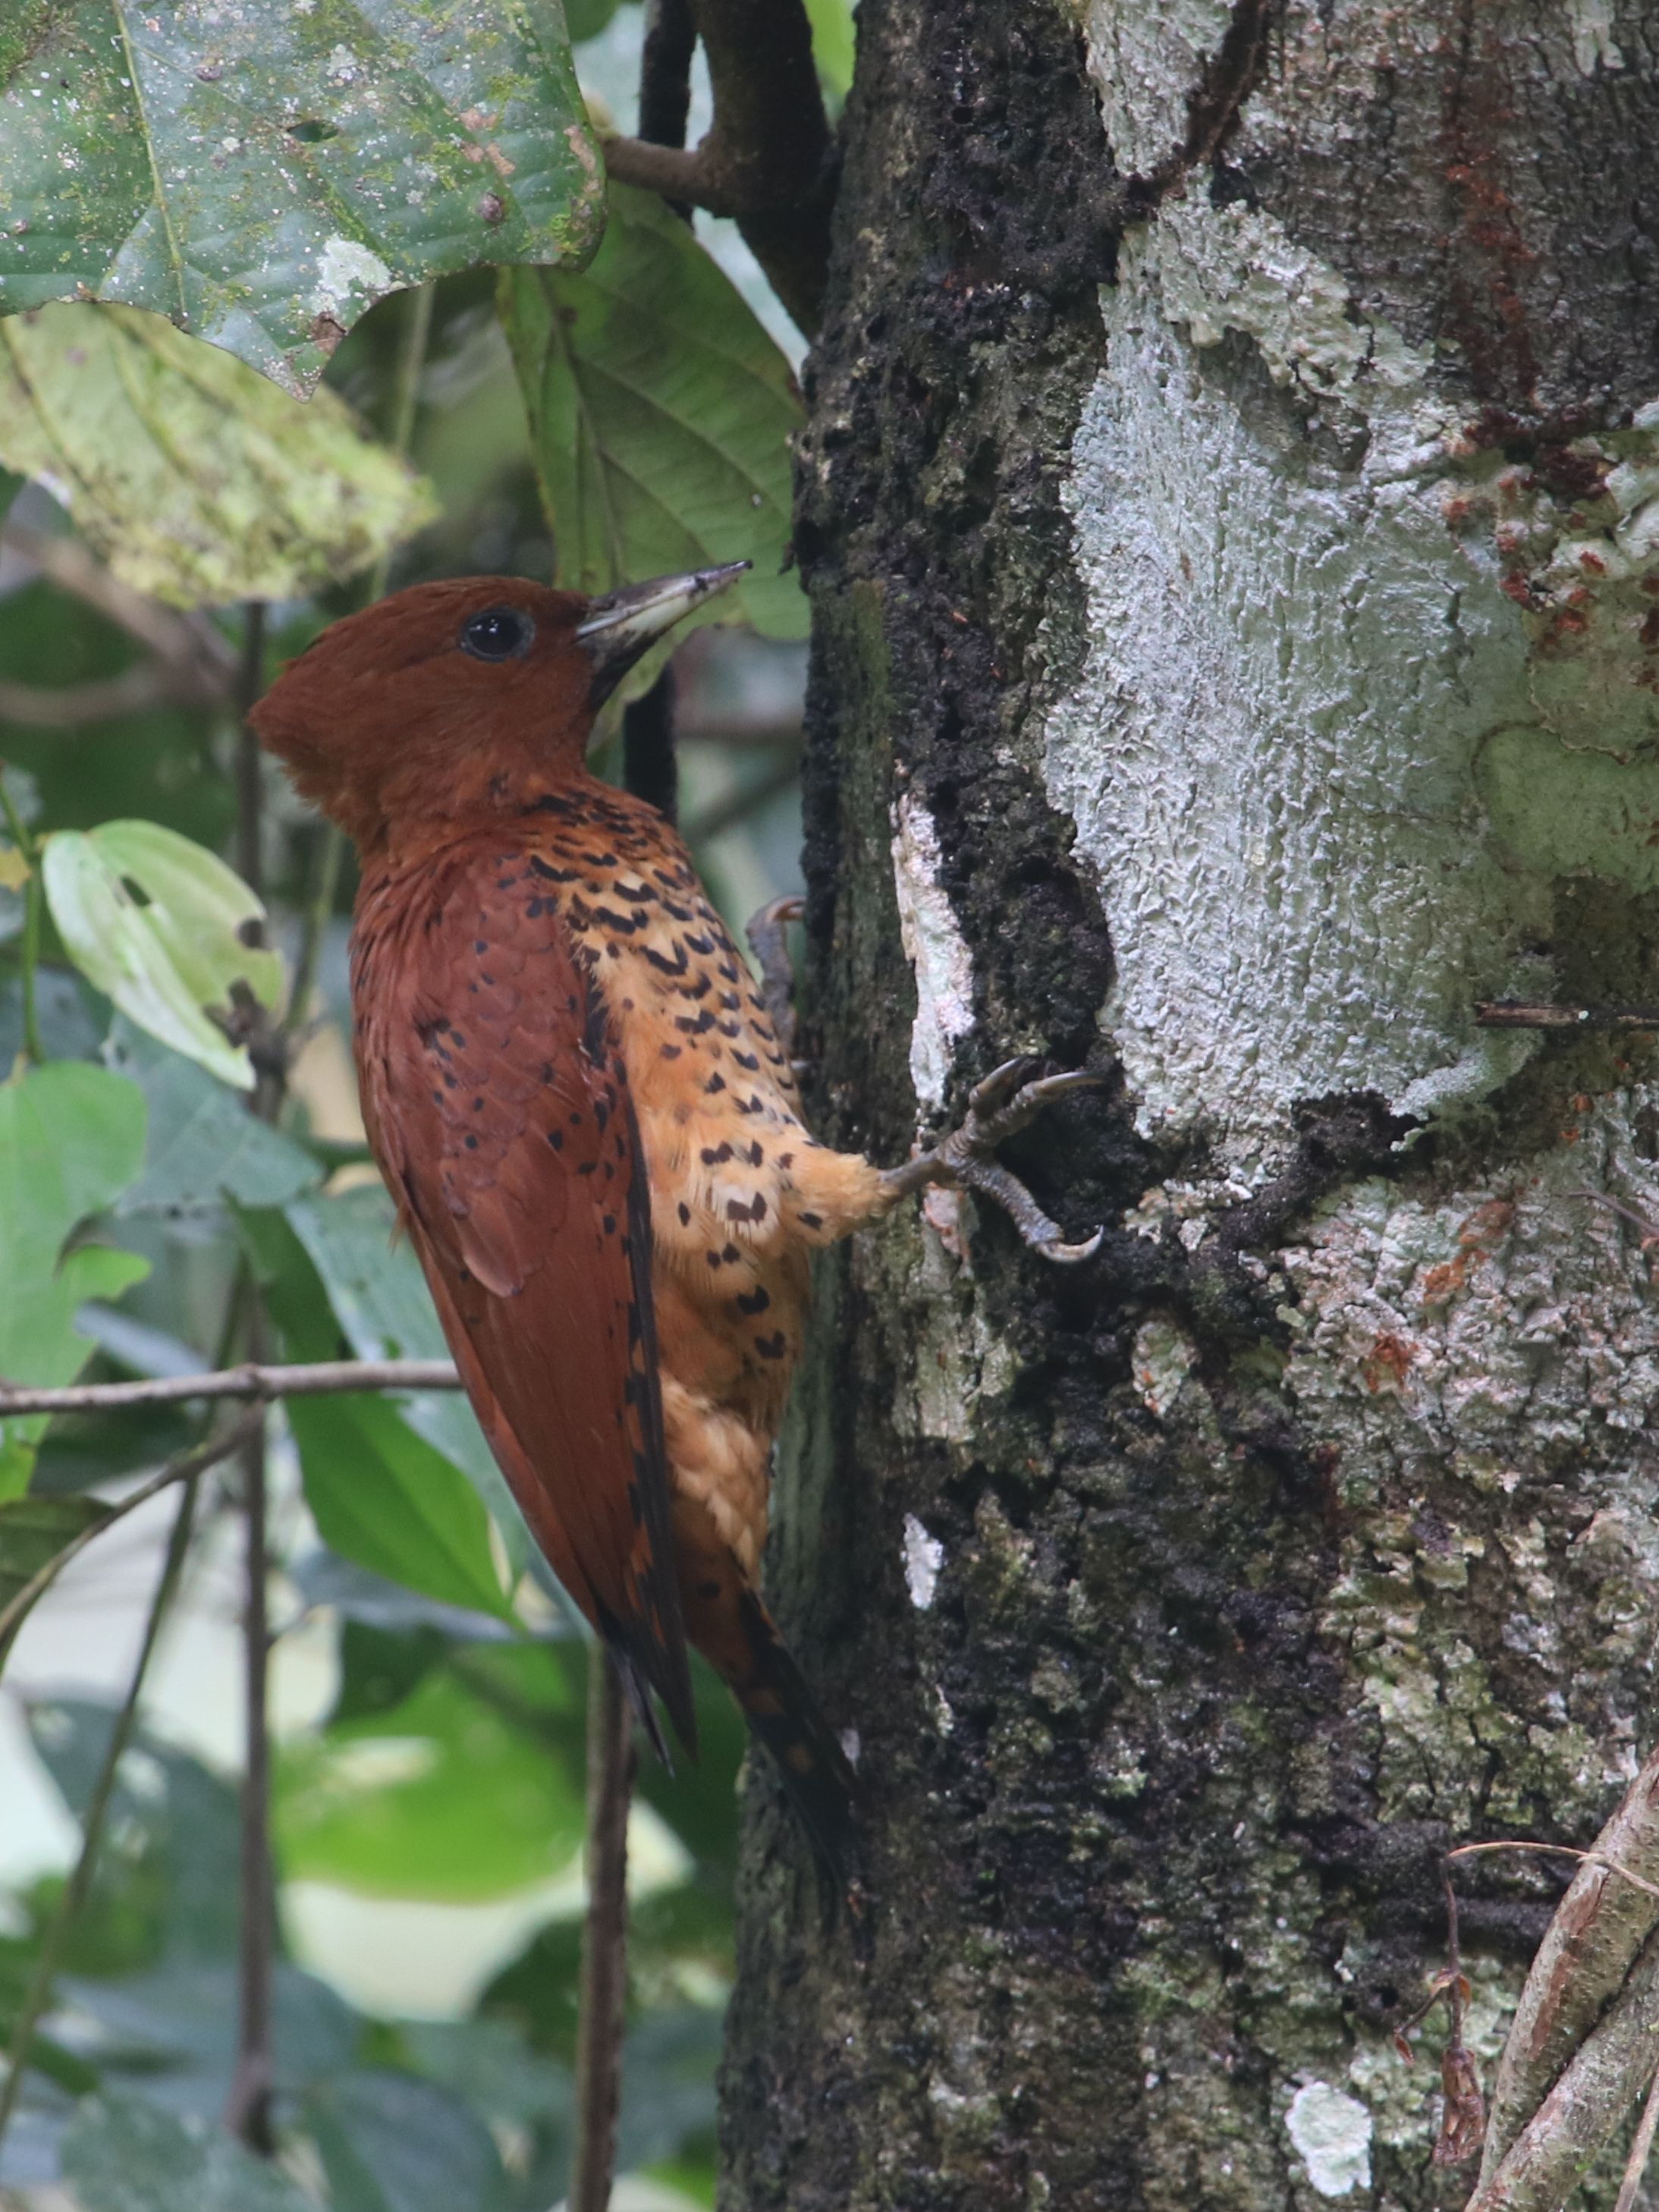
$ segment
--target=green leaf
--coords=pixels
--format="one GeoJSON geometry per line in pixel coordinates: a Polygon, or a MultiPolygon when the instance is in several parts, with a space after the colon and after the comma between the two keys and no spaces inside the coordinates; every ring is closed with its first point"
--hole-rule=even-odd
{"type": "Polygon", "coordinates": [[[540,0],[410,0],[395,10],[366,1],[210,9],[169,0],[26,0],[22,28],[0,39],[0,135],[7,156],[0,192],[0,301],[9,312],[67,299],[106,299],[158,311],[297,392],[313,385],[337,338],[381,295],[432,276],[488,263],[580,258],[601,221],[602,172],[574,81],[560,9],[540,0]]]}
{"type": "Polygon", "coordinates": [[[318,2090],[304,2110],[327,2172],[332,2212],[500,2212],[507,2200],[507,2179],[496,2145],[485,2123],[455,2094],[437,2084],[400,2071],[364,2069],[318,2090]]]}
{"type": "MultiPolygon", "coordinates": [[[[307,1503],[324,1540],[332,1550],[378,1574],[445,1603],[511,1619],[492,1554],[489,1517],[474,1488],[452,1463],[404,1423],[395,1406],[383,1396],[368,1394],[289,1400],[287,1414],[301,1456],[307,1503]]],[[[309,1361],[338,1356],[339,1338],[319,1277],[295,1232],[277,1212],[246,1210],[239,1220],[288,1357],[309,1361]]]]}
{"type": "Polygon", "coordinates": [[[32,317],[0,319],[0,459],[27,476],[44,475],[65,503],[84,537],[121,580],[179,606],[297,597],[356,574],[433,518],[431,491],[392,453],[365,439],[346,403],[327,390],[304,405],[223,351],[179,333],[162,317],[118,307],[53,306],[32,317]]]}
{"type": "Polygon", "coordinates": [[[267,1008],[276,1004],[283,988],[282,963],[259,943],[265,908],[239,877],[211,852],[156,823],[135,819],[111,822],[88,831],[58,831],[45,842],[42,866],[46,896],[64,945],[83,974],[138,1026],[233,1085],[251,1090],[255,1080],[246,1047],[232,1044],[204,1009],[230,1006],[233,984],[243,981],[267,1008]]]}
{"type": "MultiPolygon", "coordinates": [[[[126,1838],[125,1863],[145,1869],[155,1923],[152,1948],[162,1950],[174,1972],[235,1960],[240,1915],[240,1810],[236,1790],[185,1753],[141,1735],[132,1757],[124,1759],[118,1770],[109,1814],[110,1832],[126,1838]]],[[[31,1704],[27,1717],[35,1748],[72,1814],[82,1818],[100,1769],[117,1713],[114,1706],[67,1697],[31,1704]]],[[[133,2002],[155,2003],[155,1991],[133,1992],[133,2002]]]]}
{"type": "MultiPolygon", "coordinates": [[[[562,1760],[539,1733],[514,1721],[508,1680],[506,1712],[477,1695],[448,1667],[426,1674],[406,1698],[387,1711],[331,1725],[321,1738],[302,1739],[284,1748],[280,1757],[276,1825],[287,1877],[315,1879],[369,1895],[465,1902],[505,1895],[554,1875],[568,1865],[580,1845],[584,1819],[580,1717],[568,1716],[568,1752],[562,1760]]],[[[497,1656],[539,1659],[534,1649],[497,1656]]]]}
{"type": "Polygon", "coordinates": [[[748,557],[755,568],[733,594],[709,603],[708,619],[729,617],[732,600],[763,635],[795,639],[806,634],[808,608],[796,576],[781,571],[791,529],[791,435],[802,420],[799,398],[786,359],[694,234],[654,196],[613,184],[606,238],[587,271],[511,270],[501,276],[499,301],[529,415],[532,452],[555,535],[559,583],[591,592],[654,575],[748,557]]]}
{"type": "Polygon", "coordinates": [[[306,1150],[249,1113],[244,1102],[196,1064],[121,1023],[118,1023],[106,1051],[111,1065],[136,1081],[147,1099],[149,1133],[143,1173],[116,1202],[115,1214],[210,1212],[226,1196],[246,1206],[276,1206],[320,1181],[323,1170],[306,1150]]]}
{"type": "Polygon", "coordinates": [[[390,1402],[368,1395],[290,1400],[287,1412],[301,1459],[307,1500],[322,1537],[331,1548],[374,1571],[445,1603],[509,1618],[510,1611],[490,1553],[489,1518],[476,1493],[451,1462],[405,1425],[390,1402]]]}
{"type": "MultiPolygon", "coordinates": [[[[418,1262],[407,1242],[398,1238],[394,1208],[383,1187],[364,1185],[333,1198],[303,1197],[285,1206],[285,1216],[317,1268],[337,1316],[357,1358],[446,1358],[449,1352],[418,1262]]],[[[529,1554],[530,1539],[524,1521],[464,1395],[457,1392],[406,1393],[398,1402],[406,1423],[465,1474],[495,1520],[516,1578],[529,1554]]]]}
{"type": "MultiPolygon", "coordinates": [[[[12,1381],[50,1387],[73,1380],[90,1349],[75,1325],[77,1309],[89,1297],[114,1295],[148,1272],[138,1255],[95,1245],[62,1249],[80,1222],[109,1206],[139,1171],[145,1135],[145,1103],[137,1086],[100,1067],[79,1061],[53,1061],[0,1086],[0,1376],[12,1381]]],[[[44,1418],[33,1418],[4,1425],[9,1453],[0,1463],[0,1494],[26,1486],[27,1473],[15,1448],[30,1446],[45,1428],[44,1418]]]]}
{"type": "Polygon", "coordinates": [[[813,58],[820,77],[833,102],[839,107],[850,88],[854,63],[855,42],[854,0],[805,0],[812,33],[813,58]]]}
{"type": "Polygon", "coordinates": [[[64,2173],[85,2212],[315,2212],[309,2201],[277,2167],[255,2157],[219,2129],[193,2130],[157,2106],[134,2097],[103,2096],[83,2102],[65,2136],[62,2153],[64,2173]]]}

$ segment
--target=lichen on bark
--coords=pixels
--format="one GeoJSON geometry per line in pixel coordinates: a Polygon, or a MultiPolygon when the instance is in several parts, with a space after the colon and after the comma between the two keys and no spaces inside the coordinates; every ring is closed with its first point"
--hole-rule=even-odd
{"type": "MultiPolygon", "coordinates": [[[[1109,1224],[1102,1258],[1065,1275],[1019,1252],[1003,1224],[899,1221],[830,1262],[786,1460],[773,1587],[836,1720],[858,1736],[869,1906],[854,1927],[824,1928],[804,1859],[763,1779],[751,1784],[740,1966],[726,2081],[726,2203],[755,2211],[1452,2206],[1469,2181],[1431,2166],[1437,2069],[1401,2064],[1390,2038],[1445,1956],[1438,1863],[1450,1844],[1507,1834],[1588,1843],[1644,1749],[1659,1598],[1658,1354],[1648,1260],[1629,1222],[1583,1190],[1659,1210],[1659,1091],[1648,1045],[1486,1038],[1474,1002],[1515,988],[1565,1001],[1655,996],[1650,590],[1648,363],[1630,328],[1652,326],[1654,42],[1634,7],[1297,5],[1097,0],[1067,15],[994,0],[864,0],[830,314],[809,369],[797,537],[817,611],[809,771],[810,1039],[826,1127],[894,1158],[923,1115],[1016,1048],[1118,1071],[1010,1152],[1073,1228],[1109,1224]],[[921,1030],[905,933],[974,1013],[921,1030]]],[[[1530,1859],[1460,1875],[1475,2051],[1488,2063],[1562,1878],[1530,1859]]]]}

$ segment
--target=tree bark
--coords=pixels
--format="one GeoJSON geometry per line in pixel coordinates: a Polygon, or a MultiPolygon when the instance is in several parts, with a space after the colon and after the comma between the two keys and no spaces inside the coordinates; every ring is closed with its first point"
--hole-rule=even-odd
{"type": "MultiPolygon", "coordinates": [[[[1504,1835],[1588,1844],[1650,1743],[1659,1583],[1659,1329],[1641,1231],[1588,1190],[1659,1220],[1659,1086],[1651,1043],[1626,1036],[1481,1031],[1478,1000],[1650,1000],[1659,956],[1659,31],[1638,0],[1097,0],[1070,13],[1023,0],[862,0],[829,308],[808,371],[797,541],[816,606],[808,767],[808,1049],[825,1133],[892,1160],[1013,1051],[1116,1071],[1010,1150],[1072,1234],[1109,1224],[1100,1258],[1065,1273],[1023,1253],[1001,1220],[904,1218],[830,1259],[783,1463],[770,1581],[805,1667],[858,1746],[869,1896],[856,1923],[824,1925],[806,1855],[763,1775],[750,1779],[738,1980],[723,2087],[729,2212],[1229,2212],[1462,2204],[1474,2175],[1431,2166],[1439,2070],[1391,2046],[1446,1954],[1441,1854],[1504,1835]]],[[[1517,1988],[1565,1877],[1542,1859],[1460,1871],[1470,2044],[1490,2078],[1517,1988]]]]}

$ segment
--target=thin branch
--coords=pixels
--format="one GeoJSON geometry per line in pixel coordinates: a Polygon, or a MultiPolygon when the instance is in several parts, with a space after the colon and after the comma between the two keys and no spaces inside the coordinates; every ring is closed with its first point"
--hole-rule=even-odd
{"type": "Polygon", "coordinates": [[[249,1414],[219,1435],[165,1464],[157,1473],[107,1510],[100,1519],[78,1534],[38,1571],[0,1611],[0,1653],[4,1651],[12,1635],[33,1607],[70,1562],[118,1521],[125,1518],[174,1483],[191,1480],[234,1454],[241,1446],[259,1415],[249,1414]]]}
{"type": "Polygon", "coordinates": [[[89,1894],[103,1831],[121,1759],[131,1740],[148,1670],[182,1571],[192,1528],[199,1474],[187,1477],[149,1612],[140,1648],[123,1704],[114,1718],[83,1817],[82,1848],[43,1935],[30,1980],[15,2019],[6,2057],[7,2075],[0,2091],[0,2139],[3,2142],[19,2100],[36,2027],[46,2008],[66,1940],[89,1894]]]}
{"type": "Polygon", "coordinates": [[[790,790],[799,780],[801,764],[798,754],[780,758],[765,767],[761,774],[707,805],[687,823],[683,835],[693,847],[724,833],[790,790]]]}
{"type": "MultiPolygon", "coordinates": [[[[240,1821],[237,2060],[224,2111],[222,2125],[258,2155],[270,2157],[276,2148],[270,2116],[274,2086],[273,2020],[275,1928],[275,1875],[270,1837],[270,1766],[268,1712],[269,1646],[266,1436],[260,1422],[247,1437],[241,1452],[245,1545],[243,1638],[246,1751],[240,1798],[240,1821]]],[[[257,1307],[251,1325],[256,1341],[261,1329],[257,1307]]]]}
{"type": "Polygon", "coordinates": [[[236,734],[235,776],[237,799],[236,864],[238,872],[256,897],[263,896],[263,860],[261,832],[263,756],[258,737],[246,716],[263,689],[266,611],[263,601],[250,601],[244,606],[244,629],[235,688],[240,718],[236,734]]]}
{"type": "Polygon", "coordinates": [[[1633,2212],[1652,2149],[1656,2129],[1659,2123],[1659,2069],[1656,2068],[1632,2146],[1614,2212],[1633,2212]]]}
{"type": "Polygon", "coordinates": [[[248,1364],[196,1375],[149,1378],[125,1382],[33,1389],[0,1389],[0,1418],[31,1413],[80,1412],[204,1400],[270,1400],[363,1391],[459,1389],[461,1379],[452,1364],[435,1360],[336,1361],[295,1364],[248,1364]]]}
{"type": "Polygon", "coordinates": [[[0,724],[57,730],[76,729],[166,704],[198,705],[207,697],[200,685],[163,664],[153,660],[137,662],[116,676],[64,687],[41,686],[0,680],[0,724]]]}
{"type": "MultiPolygon", "coordinates": [[[[262,1415],[252,1419],[240,1453],[245,1545],[242,1629],[245,1753],[240,1800],[237,2045],[222,2125],[252,2153],[269,2159],[276,2150],[271,2110],[275,2080],[273,1995],[276,1930],[270,1791],[266,1425],[262,1415]]],[[[264,635],[263,606],[248,603],[235,690],[238,719],[236,849],[246,878],[258,894],[263,849],[264,791],[260,749],[249,718],[262,686],[264,635]]],[[[273,1126],[281,1114],[288,1077],[287,1034],[280,1029],[267,1029],[264,1039],[249,1039],[258,1081],[246,1107],[252,1118],[273,1126]]],[[[240,1346],[251,1367],[262,1363],[267,1346],[264,1299],[245,1258],[223,1340],[224,1355],[236,1340],[237,1310],[246,1308],[240,1346]]],[[[263,1028],[269,1018],[250,997],[250,1010],[263,1028]]]]}
{"type": "MultiPolygon", "coordinates": [[[[408,455],[419,401],[420,382],[428,354],[436,288],[429,280],[410,292],[406,321],[395,375],[388,439],[389,447],[401,459],[408,455]]],[[[363,604],[370,605],[386,594],[396,548],[388,543],[382,550],[368,581],[363,604]]]]}
{"type": "MultiPolygon", "coordinates": [[[[690,106],[691,69],[697,31],[688,0],[650,0],[641,55],[638,136],[642,142],[678,149],[684,146],[690,106]]],[[[674,210],[688,220],[690,210],[682,205],[674,210]]]]}
{"type": "Polygon", "coordinates": [[[229,693],[236,665],[236,649],[210,621],[186,617],[116,579],[76,538],[40,532],[11,520],[0,533],[0,544],[33,565],[50,580],[106,617],[176,672],[193,672],[202,684],[204,698],[222,699],[229,693]]]}
{"type": "Polygon", "coordinates": [[[665,665],[649,690],[627,705],[623,715],[623,781],[627,789],[655,807],[670,823],[678,820],[679,783],[675,724],[676,682],[671,664],[665,665]]]}
{"type": "Polygon", "coordinates": [[[611,2195],[626,1997],[627,1826],[634,1765],[632,1716],[618,1668],[605,1648],[590,1646],[587,1736],[588,1825],[586,1858],[589,1895],[583,1940],[575,2085],[575,2136],[567,2212],[607,2212],[611,2195]]]}
{"type": "Polygon", "coordinates": [[[659,193],[672,205],[690,205],[720,216],[732,217],[740,212],[734,184],[723,169],[703,158],[702,149],[687,149],[659,146],[639,138],[619,134],[605,138],[602,146],[611,179],[659,193]]]}
{"type": "Polygon", "coordinates": [[[46,1058],[39,1020],[37,984],[43,916],[44,889],[40,872],[39,844],[25,822],[5,781],[4,763],[0,762],[0,811],[15,848],[29,872],[24,888],[24,916],[19,957],[24,1054],[33,1065],[41,1065],[46,1058]]]}
{"type": "MultiPolygon", "coordinates": [[[[328,924],[332,917],[346,849],[344,835],[332,822],[323,820],[312,884],[305,907],[300,946],[295,964],[291,992],[282,1024],[283,1034],[290,1042],[308,1018],[328,924]]],[[[396,374],[388,443],[400,459],[407,455],[418,410],[421,378],[428,349],[435,295],[435,285],[428,281],[409,295],[408,319],[396,374]]],[[[362,604],[372,605],[386,592],[395,548],[385,546],[367,582],[362,604]]]]}
{"type": "Polygon", "coordinates": [[[784,305],[803,331],[811,335],[821,319],[829,261],[830,217],[835,187],[832,143],[812,57],[811,25],[802,0],[690,0],[690,10],[707,55],[714,106],[714,127],[693,154],[620,137],[606,143],[606,161],[611,176],[660,192],[668,201],[732,216],[784,305]]]}

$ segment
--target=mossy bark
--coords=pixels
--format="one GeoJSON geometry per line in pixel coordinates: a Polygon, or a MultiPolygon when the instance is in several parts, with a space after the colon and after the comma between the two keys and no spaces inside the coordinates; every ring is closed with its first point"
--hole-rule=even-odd
{"type": "MultiPolygon", "coordinates": [[[[1073,1232],[1108,1224],[1101,1256],[1066,1272],[1024,1253],[1002,1219],[902,1218],[831,1257],[784,1460],[770,1581],[802,1662],[859,1748],[868,1899],[857,1924],[824,1924],[806,1856],[763,1775],[752,1778],[723,2124],[728,2212],[1067,2212],[1457,2205],[1473,2178],[1431,2167],[1437,2068],[1402,2064],[1390,2039],[1446,1956],[1441,1854],[1501,1835],[1588,1843],[1648,1743],[1659,1596],[1659,1327],[1640,1233],[1585,1188],[1659,1216],[1659,1092],[1647,1043],[1491,1044],[1474,1019],[1480,997],[1659,998],[1651,844],[1659,548],[1655,413],[1654,40],[1620,6],[1094,4],[1077,18],[1020,0],[862,0],[829,316],[809,367],[796,544],[813,590],[805,1032],[825,1133],[889,1159],[1012,1052],[1109,1072],[1008,1152],[1073,1232]]],[[[1488,2063],[1560,1879],[1527,1859],[1463,1878],[1474,2042],[1488,2063]]]]}

